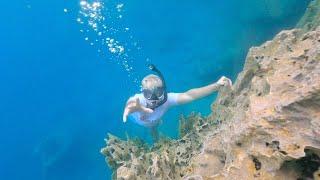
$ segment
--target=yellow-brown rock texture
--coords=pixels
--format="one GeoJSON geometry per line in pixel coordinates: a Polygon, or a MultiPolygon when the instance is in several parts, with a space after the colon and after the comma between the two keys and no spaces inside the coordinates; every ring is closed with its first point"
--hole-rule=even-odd
{"type": "Polygon", "coordinates": [[[204,141],[202,152],[193,158],[191,164],[193,168],[192,174],[200,175],[202,179],[284,179],[313,178],[313,174],[320,166],[320,50],[320,29],[298,36],[299,30],[284,31],[280,33],[271,41],[267,42],[259,47],[255,47],[250,49],[243,72],[240,73],[232,90],[223,93],[212,106],[213,113],[211,117],[213,121],[218,119],[222,121],[221,126],[216,130],[215,135],[204,141]]]}
{"type": "Polygon", "coordinates": [[[186,118],[181,118],[181,139],[177,140],[163,139],[151,149],[147,147],[142,143],[132,140],[124,141],[110,135],[106,141],[108,145],[101,150],[110,166],[114,171],[114,178],[119,179],[187,179],[191,180],[206,179],[245,179],[277,179],[281,180],[300,179],[320,179],[320,28],[317,24],[319,20],[311,17],[320,17],[313,8],[318,7],[320,1],[313,1],[309,9],[315,15],[306,14],[296,29],[281,32],[272,40],[265,43],[258,47],[254,47],[249,50],[243,70],[239,75],[232,89],[225,89],[220,92],[218,98],[212,105],[212,113],[208,118],[193,114],[186,118]],[[308,25],[304,22],[316,22],[308,25]]]}

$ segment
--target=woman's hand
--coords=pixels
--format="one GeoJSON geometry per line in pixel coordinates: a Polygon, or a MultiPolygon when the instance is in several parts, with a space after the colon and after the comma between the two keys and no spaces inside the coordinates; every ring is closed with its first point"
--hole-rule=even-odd
{"type": "Polygon", "coordinates": [[[227,87],[231,87],[232,85],[232,81],[228,78],[227,78],[224,76],[222,76],[217,82],[217,83],[220,87],[224,87],[222,86],[227,87]]]}
{"type": "Polygon", "coordinates": [[[130,102],[130,99],[126,106],[123,114],[123,122],[126,122],[127,121],[128,115],[134,112],[138,112],[151,113],[153,112],[153,110],[149,108],[147,108],[141,105],[139,98],[134,99],[136,100],[131,100],[130,102]]]}

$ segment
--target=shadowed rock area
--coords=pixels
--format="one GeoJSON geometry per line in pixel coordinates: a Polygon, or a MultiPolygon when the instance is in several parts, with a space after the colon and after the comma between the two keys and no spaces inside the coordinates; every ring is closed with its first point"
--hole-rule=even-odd
{"type": "Polygon", "coordinates": [[[150,149],[144,143],[134,139],[125,141],[111,135],[106,140],[107,146],[100,151],[106,156],[107,162],[114,172],[113,179],[187,179],[191,180],[208,179],[320,179],[320,42],[319,11],[320,1],[313,1],[302,19],[298,24],[297,29],[280,32],[274,39],[263,44],[259,47],[254,47],[249,50],[243,70],[239,75],[232,89],[224,89],[219,93],[218,97],[211,107],[213,113],[208,117],[202,117],[196,114],[180,118],[180,133],[182,137],[178,140],[172,140],[163,138],[150,149]]]}

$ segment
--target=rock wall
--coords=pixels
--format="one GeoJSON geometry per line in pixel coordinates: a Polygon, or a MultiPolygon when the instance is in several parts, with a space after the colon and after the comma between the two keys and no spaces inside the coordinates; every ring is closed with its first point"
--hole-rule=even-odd
{"type": "Polygon", "coordinates": [[[314,173],[320,166],[320,50],[320,29],[298,36],[299,30],[284,31],[280,33],[272,40],[259,47],[251,48],[246,60],[244,70],[239,75],[235,84],[231,90],[220,95],[212,107],[213,112],[210,118],[212,121],[219,119],[223,121],[216,135],[203,142],[203,151],[192,159],[193,174],[199,175],[205,179],[251,179],[255,178],[268,179],[287,179],[312,178],[314,173]]]}
{"type": "Polygon", "coordinates": [[[320,24],[320,1],[318,0],[313,0],[309,5],[305,14],[304,15],[298,23],[296,27],[303,30],[300,32],[304,33],[306,32],[315,30],[320,24]]]}
{"type": "Polygon", "coordinates": [[[125,141],[111,135],[106,140],[107,146],[100,151],[106,156],[107,163],[114,171],[113,179],[250,179],[320,179],[320,43],[320,28],[317,28],[319,19],[315,18],[319,15],[316,7],[320,7],[319,0],[312,2],[306,14],[298,24],[301,29],[295,29],[281,32],[272,40],[265,43],[259,47],[252,47],[247,56],[243,71],[239,75],[232,89],[223,89],[216,100],[212,105],[212,114],[208,117],[204,117],[194,114],[180,120],[181,124],[180,129],[182,137],[178,140],[162,139],[150,149],[145,144],[137,140],[129,140],[125,141]]]}

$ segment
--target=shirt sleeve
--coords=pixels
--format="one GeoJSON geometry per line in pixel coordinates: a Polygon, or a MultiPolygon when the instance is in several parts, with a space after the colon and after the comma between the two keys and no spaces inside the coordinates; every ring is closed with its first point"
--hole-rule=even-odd
{"type": "Polygon", "coordinates": [[[141,101],[140,95],[139,94],[135,94],[135,95],[130,97],[127,101],[127,102],[136,100],[138,97],[141,101]]]}
{"type": "Polygon", "coordinates": [[[178,105],[178,97],[179,93],[168,93],[168,100],[167,98],[168,104],[169,106],[173,106],[178,105]]]}

